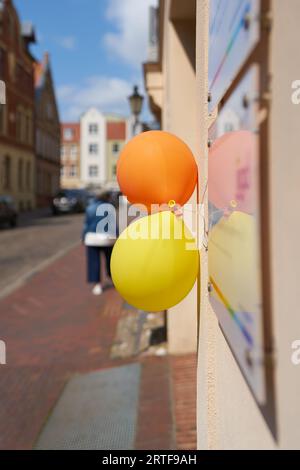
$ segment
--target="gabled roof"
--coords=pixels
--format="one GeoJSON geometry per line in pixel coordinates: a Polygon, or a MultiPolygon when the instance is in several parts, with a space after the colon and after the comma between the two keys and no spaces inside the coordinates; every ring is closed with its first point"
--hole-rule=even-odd
{"type": "Polygon", "coordinates": [[[126,140],[126,122],[124,121],[108,121],[107,124],[107,140],[126,140]]]}
{"type": "Polygon", "coordinates": [[[61,123],[61,139],[62,143],[66,143],[70,144],[74,143],[79,144],[80,142],[80,125],[79,123],[69,122],[63,122],[65,123],[61,123]],[[71,129],[73,132],[73,136],[69,139],[66,140],[64,134],[64,130],[66,129],[71,129]]]}

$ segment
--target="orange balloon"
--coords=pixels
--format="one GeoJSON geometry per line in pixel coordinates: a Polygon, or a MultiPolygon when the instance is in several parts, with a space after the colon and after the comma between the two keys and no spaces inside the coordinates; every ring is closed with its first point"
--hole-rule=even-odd
{"type": "Polygon", "coordinates": [[[197,182],[197,167],[196,162],[192,153],[188,146],[180,139],[174,135],[164,131],[147,131],[136,136],[126,144],[121,153],[117,166],[117,178],[121,190],[127,197],[130,202],[134,204],[144,204],[150,212],[152,204],[167,204],[171,201],[175,201],[176,204],[184,205],[192,195],[197,182]]]}

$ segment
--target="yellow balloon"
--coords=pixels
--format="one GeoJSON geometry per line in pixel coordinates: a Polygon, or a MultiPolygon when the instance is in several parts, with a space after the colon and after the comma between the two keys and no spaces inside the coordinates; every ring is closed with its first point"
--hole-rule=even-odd
{"type": "Polygon", "coordinates": [[[115,244],[111,259],[111,271],[114,284],[117,290],[130,305],[146,311],[159,311],[167,309],[179,303],[191,290],[196,280],[199,268],[199,253],[194,239],[182,220],[178,219],[172,212],[166,211],[141,218],[131,224],[120,236],[115,244]]]}
{"type": "Polygon", "coordinates": [[[260,282],[261,283],[259,262],[260,256],[260,248],[258,242],[259,229],[254,216],[239,211],[235,211],[228,217],[223,217],[211,230],[209,241],[209,271],[212,283],[215,287],[212,294],[216,299],[220,300],[236,312],[256,312],[261,302],[260,282]]]}

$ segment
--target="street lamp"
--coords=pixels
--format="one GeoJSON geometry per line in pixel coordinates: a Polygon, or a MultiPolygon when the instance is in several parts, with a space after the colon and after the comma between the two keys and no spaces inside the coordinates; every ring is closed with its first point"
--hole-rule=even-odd
{"type": "Polygon", "coordinates": [[[133,131],[133,135],[135,135],[136,131],[137,123],[138,125],[139,120],[138,118],[141,112],[144,99],[144,97],[138,93],[138,86],[134,86],[133,90],[133,94],[128,97],[129,102],[132,115],[134,116],[133,131]]]}

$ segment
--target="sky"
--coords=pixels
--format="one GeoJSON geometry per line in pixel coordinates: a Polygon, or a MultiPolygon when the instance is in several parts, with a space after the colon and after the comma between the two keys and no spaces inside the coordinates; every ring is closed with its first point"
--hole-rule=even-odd
{"type": "MultiPolygon", "coordinates": [[[[61,121],[77,121],[82,112],[92,106],[98,107],[102,112],[129,115],[129,107],[127,98],[131,93],[134,84],[138,84],[143,91],[142,63],[147,59],[148,31],[148,10],[150,5],[156,5],[158,0],[17,0],[13,0],[22,21],[30,21],[34,24],[38,43],[30,48],[36,59],[41,59],[44,51],[50,52],[51,65],[59,107],[61,121]]],[[[142,119],[151,119],[145,99],[142,119]]]]}

